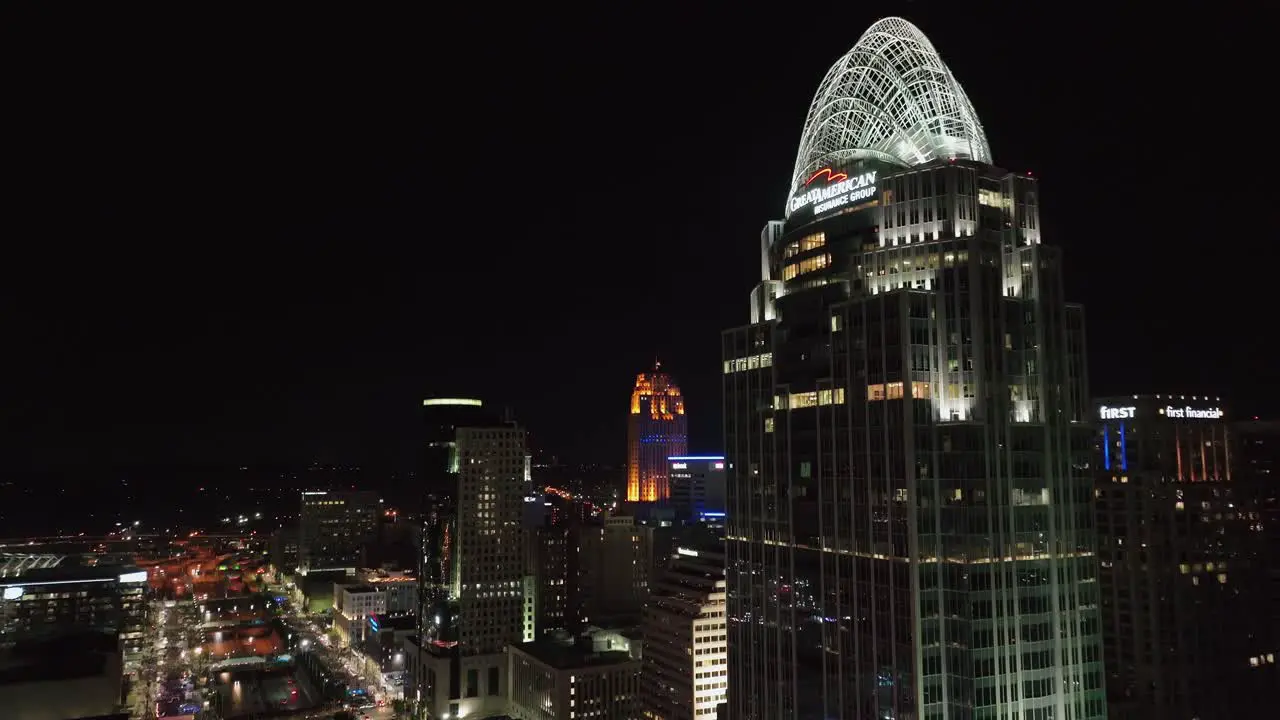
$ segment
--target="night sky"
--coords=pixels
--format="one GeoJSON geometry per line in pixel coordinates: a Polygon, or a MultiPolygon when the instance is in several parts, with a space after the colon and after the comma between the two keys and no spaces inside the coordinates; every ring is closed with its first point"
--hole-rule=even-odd
{"type": "Polygon", "coordinates": [[[732,3],[701,11],[658,2],[558,17],[550,4],[510,11],[482,4],[476,17],[131,17],[119,14],[14,18],[5,96],[7,201],[3,267],[4,433],[13,468],[134,464],[336,463],[405,468],[412,462],[423,396],[474,395],[512,408],[543,450],[572,461],[622,463],[628,395],[634,375],[659,357],[686,391],[693,452],[720,449],[720,331],[748,320],[748,293],[758,279],[760,226],[781,216],[804,116],[824,72],[877,17],[897,13],[921,26],[966,88],[1001,166],[1041,177],[1046,242],[1066,247],[1069,297],[1087,304],[1092,391],[1222,393],[1240,415],[1278,415],[1273,354],[1257,342],[1274,323],[1274,194],[1249,185],[1248,173],[1271,152],[1270,123],[1244,120],[1271,100],[1249,73],[1247,23],[1197,16],[1125,17],[1074,3],[1059,16],[1008,3],[983,16],[978,2],[945,12],[929,3],[767,4],[757,16],[732,3]]]}

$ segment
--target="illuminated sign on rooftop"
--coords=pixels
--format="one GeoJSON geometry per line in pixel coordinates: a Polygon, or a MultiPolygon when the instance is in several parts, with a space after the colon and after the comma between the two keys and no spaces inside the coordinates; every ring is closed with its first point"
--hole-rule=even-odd
{"type": "Polygon", "coordinates": [[[1136,417],[1136,407],[1109,407],[1104,405],[1099,408],[1099,413],[1100,419],[1107,420],[1111,420],[1130,419],[1136,417]]]}
{"type": "MultiPolygon", "coordinates": [[[[1174,419],[1203,419],[1212,420],[1224,418],[1225,412],[1219,407],[1201,407],[1164,405],[1166,406],[1157,408],[1157,414],[1174,419]]],[[[1131,420],[1139,417],[1138,406],[1111,406],[1103,405],[1098,408],[1099,420],[1131,420]]]]}
{"type": "Polygon", "coordinates": [[[483,403],[480,399],[458,398],[433,398],[423,400],[423,407],[444,406],[459,406],[482,407],[483,403]]]}
{"type": "Polygon", "coordinates": [[[1221,408],[1194,408],[1189,406],[1179,407],[1167,406],[1159,411],[1159,412],[1167,417],[1178,419],[1219,419],[1223,417],[1225,413],[1221,408]]]}
{"type": "Polygon", "coordinates": [[[823,168],[812,175],[805,184],[805,189],[791,198],[787,207],[788,213],[793,213],[812,204],[815,216],[858,201],[873,198],[876,194],[876,171],[871,171],[851,177],[842,172],[833,172],[831,168],[823,168]],[[815,182],[825,178],[825,184],[820,186],[815,182]]]}

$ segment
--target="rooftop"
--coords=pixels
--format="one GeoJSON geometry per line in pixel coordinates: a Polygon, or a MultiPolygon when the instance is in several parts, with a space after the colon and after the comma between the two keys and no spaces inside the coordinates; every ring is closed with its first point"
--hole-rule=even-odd
{"type": "Polygon", "coordinates": [[[0,653],[0,684],[65,680],[102,675],[109,670],[108,663],[114,653],[118,653],[118,641],[115,635],[96,633],[72,633],[38,642],[21,643],[0,653]]]}
{"type": "Polygon", "coordinates": [[[0,553],[0,577],[20,575],[32,570],[54,568],[65,559],[65,555],[47,554],[17,553],[0,553]]]}
{"type": "Polygon", "coordinates": [[[133,565],[77,565],[64,562],[55,566],[39,567],[25,570],[18,576],[0,578],[0,586],[32,586],[53,583],[65,584],[77,582],[135,582],[146,583],[146,572],[133,565]]]}
{"type": "Polygon", "coordinates": [[[1116,401],[1131,398],[1137,400],[1195,401],[1202,402],[1220,402],[1222,398],[1217,396],[1175,393],[1161,393],[1157,394],[1147,393],[1141,393],[1129,395],[1120,395],[1104,396],[1095,398],[1096,401],[1107,400],[1116,401]]]}
{"type": "Polygon", "coordinates": [[[518,644],[513,647],[547,665],[562,670],[596,667],[628,663],[634,661],[627,651],[594,651],[590,644],[571,644],[549,639],[540,639],[535,641],[518,644]]]}
{"type": "Polygon", "coordinates": [[[417,583],[417,578],[410,570],[397,571],[375,570],[361,570],[362,582],[371,584],[390,583],[417,583]]]}
{"type": "Polygon", "coordinates": [[[412,630],[416,627],[416,618],[412,615],[400,615],[394,616],[374,615],[369,617],[375,621],[380,629],[385,630],[397,631],[412,630]]]}

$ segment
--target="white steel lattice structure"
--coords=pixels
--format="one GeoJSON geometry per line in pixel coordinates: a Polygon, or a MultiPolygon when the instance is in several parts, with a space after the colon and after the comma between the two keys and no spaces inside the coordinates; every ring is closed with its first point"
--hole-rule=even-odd
{"type": "Polygon", "coordinates": [[[65,559],[65,556],[50,554],[34,554],[0,553],[0,577],[20,576],[28,571],[53,568],[65,559]]]}
{"type": "Polygon", "coordinates": [[[815,172],[824,167],[859,158],[876,158],[909,167],[942,158],[968,158],[990,164],[990,150],[981,124],[967,96],[926,36],[915,25],[894,16],[875,22],[846,54],[831,67],[814,96],[804,127],[789,195],[794,195],[815,172]]]}

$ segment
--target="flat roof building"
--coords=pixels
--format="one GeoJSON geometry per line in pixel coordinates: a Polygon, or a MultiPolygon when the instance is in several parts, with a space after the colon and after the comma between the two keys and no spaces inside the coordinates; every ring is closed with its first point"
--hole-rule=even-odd
{"type": "Polygon", "coordinates": [[[694,720],[715,716],[720,705],[726,702],[729,688],[726,603],[725,558],[721,548],[697,549],[680,547],[667,570],[655,579],[643,626],[641,716],[649,720],[694,720]]]}
{"type": "Polygon", "coordinates": [[[147,572],[133,566],[86,566],[63,564],[31,570],[0,579],[0,644],[51,638],[64,634],[91,631],[118,635],[126,671],[133,670],[141,655],[146,614],[147,572]]]}
{"type": "Polygon", "coordinates": [[[520,720],[634,720],[640,679],[641,663],[625,650],[610,650],[586,637],[565,643],[549,637],[535,641],[513,645],[508,648],[508,713],[520,720]]]}
{"type": "Polygon", "coordinates": [[[297,550],[299,568],[302,573],[336,570],[352,571],[364,565],[366,547],[375,540],[381,500],[376,492],[366,491],[308,491],[302,493],[297,550]]]}
{"type": "Polygon", "coordinates": [[[1141,720],[1148,718],[1198,717],[1204,719],[1263,716],[1278,672],[1274,660],[1277,651],[1269,609],[1262,512],[1247,473],[1241,473],[1239,441],[1220,398],[1177,394],[1104,397],[1093,402],[1097,436],[1095,499],[1097,521],[1101,617],[1110,719],[1141,720]]]}
{"type": "Polygon", "coordinates": [[[726,500],[725,472],[726,465],[724,456],[699,455],[695,456],[676,456],[668,458],[669,470],[670,504],[675,511],[677,518],[683,522],[708,522],[718,525],[724,524],[726,500]]]}

